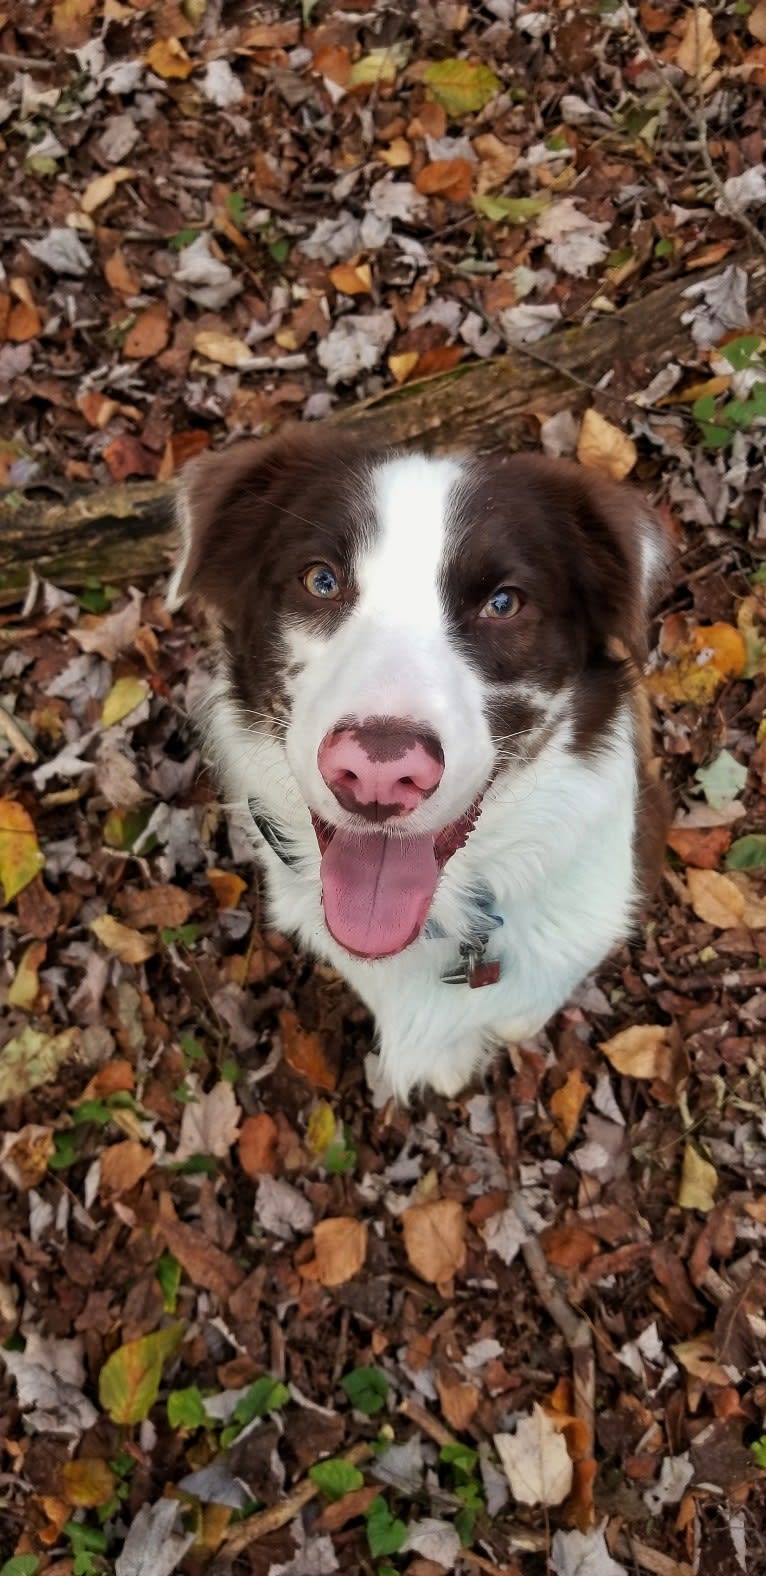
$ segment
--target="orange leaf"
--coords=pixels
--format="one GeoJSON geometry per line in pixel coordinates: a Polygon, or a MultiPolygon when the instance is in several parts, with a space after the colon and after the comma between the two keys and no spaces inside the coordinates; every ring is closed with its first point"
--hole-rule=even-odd
{"type": "Polygon", "coordinates": [[[110,1146],[102,1152],[100,1160],[100,1188],[102,1194],[117,1195],[131,1190],[152,1167],[154,1163],[154,1157],[151,1151],[134,1139],[129,1139],[110,1146]]]}
{"type": "Polygon", "coordinates": [[[626,1076],[642,1079],[659,1078],[664,1081],[668,1079],[671,1065],[672,1053],[668,1038],[669,1032],[668,1027],[657,1025],[633,1025],[598,1045],[616,1071],[626,1076]]]}
{"type": "Polygon", "coordinates": [[[670,627],[667,632],[663,629],[662,650],[671,655],[671,661],[662,669],[649,675],[648,685],[652,692],[673,703],[706,704],[713,700],[726,679],[739,677],[744,671],[747,659],[747,649],[742,633],[732,625],[723,622],[702,626],[684,626],[677,620],[666,620],[670,627]]]}
{"type": "Polygon", "coordinates": [[[121,409],[120,403],[96,390],[86,390],[78,394],[76,402],[77,407],[89,425],[98,430],[104,430],[111,420],[121,409]]]}
{"type": "Polygon", "coordinates": [[[129,435],[120,435],[104,448],[102,457],[107,465],[114,481],[121,481],[130,476],[155,476],[158,466],[158,457],[147,449],[135,438],[129,435]]]}
{"type": "Polygon", "coordinates": [[[352,1217],[333,1217],[320,1222],[314,1229],[313,1237],[315,1254],[315,1261],[302,1267],[302,1273],[306,1278],[318,1280],[321,1285],[331,1287],[345,1283],[359,1273],[364,1265],[367,1249],[367,1227],[365,1223],[352,1217]]]}
{"type": "Polygon", "coordinates": [[[201,429],[193,429],[188,431],[172,434],[166,445],[158,473],[158,480],[168,480],[180,470],[192,459],[209,447],[210,435],[201,429]]]}
{"type": "Polygon", "coordinates": [[[247,882],[235,873],[215,868],[211,868],[206,872],[208,881],[213,891],[219,910],[236,909],[240,898],[247,887],[247,882]]]}
{"type": "Polygon", "coordinates": [[[104,265],[104,274],[111,288],[120,294],[128,296],[138,294],[141,283],[140,277],[133,272],[119,248],[109,256],[104,265]]]}
{"type": "Polygon", "coordinates": [[[598,1245],[595,1239],[583,1228],[576,1226],[549,1227],[540,1234],[540,1241],[547,1258],[551,1264],[564,1269],[579,1269],[589,1262],[598,1252],[598,1245]]]}
{"type": "Polygon", "coordinates": [[[402,1215],[405,1248],[410,1265],[421,1278],[438,1286],[450,1282],[455,1274],[464,1267],[466,1258],[465,1235],[465,1220],[462,1207],[456,1199],[445,1199],[411,1206],[402,1215]]]}
{"type": "Polygon", "coordinates": [[[284,1009],[279,1016],[285,1059],[290,1067],[308,1080],[314,1087],[331,1091],[336,1087],[337,1075],[326,1059],[322,1035],[314,1031],[303,1031],[296,1014],[291,1009],[284,1009]]]}
{"type": "Polygon", "coordinates": [[[417,192],[426,195],[443,195],[454,201],[463,201],[470,195],[473,181],[474,167],[470,161],[462,158],[436,160],[424,167],[418,176],[415,183],[417,192]]]}
{"type": "Polygon", "coordinates": [[[418,375],[424,377],[451,370],[461,361],[463,354],[463,347],[459,345],[442,345],[423,351],[420,355],[418,365],[418,375]]]}
{"type": "Polygon", "coordinates": [[[348,295],[368,293],[372,290],[372,276],[371,269],[369,264],[352,265],[347,263],[342,263],[331,269],[328,276],[335,288],[348,295]]]}
{"type": "Polygon", "coordinates": [[[89,17],[94,8],[95,0],[61,0],[52,7],[52,21],[59,45],[67,49],[77,48],[88,42],[90,35],[89,17]]]}
{"type": "Polygon", "coordinates": [[[20,301],[11,309],[7,325],[7,339],[19,343],[25,342],[37,336],[42,328],[42,319],[36,306],[32,303],[20,301]]]}
{"type": "Polygon", "coordinates": [[[196,900],[181,888],[172,884],[158,883],[146,889],[130,888],[117,895],[117,903],[127,923],[139,929],[166,927],[175,928],[185,924],[196,905],[196,900]]]}
{"type": "Polygon", "coordinates": [[[83,1101],[99,1099],[103,1099],[116,1092],[132,1092],[135,1087],[135,1074],[130,1062],[118,1059],[107,1063],[94,1075],[87,1085],[81,1097],[83,1101]]]}
{"type": "Polygon", "coordinates": [[[256,23],[247,29],[242,39],[242,45],[246,48],[258,49],[281,48],[288,48],[298,44],[300,37],[300,24],[298,20],[284,22],[268,23],[256,23]]]}
{"type": "Polygon", "coordinates": [[[731,842],[732,834],[728,827],[697,828],[671,827],[667,839],[668,845],[681,859],[686,864],[702,869],[715,869],[723,855],[727,852],[731,842]]]}
{"type": "Polygon", "coordinates": [[[575,1135],[583,1107],[591,1091],[579,1068],[572,1068],[568,1073],[565,1083],[552,1095],[549,1103],[551,1113],[564,1146],[570,1142],[575,1135]]]}
{"type": "Polygon", "coordinates": [[[241,1165],[247,1175],[254,1178],[266,1174],[275,1175],[277,1167],[278,1130],[274,1121],[268,1113],[264,1112],[246,1117],[242,1123],[238,1138],[238,1152],[241,1165]]]}
{"type": "Polygon", "coordinates": [[[125,356],[134,359],[141,359],[158,354],[167,344],[169,336],[169,316],[167,307],[161,303],[155,303],[141,312],[126,335],[123,350],[125,356]]]}
{"type": "Polygon", "coordinates": [[[171,37],[156,40],[146,55],[146,62],[157,75],[164,79],[186,79],[195,68],[195,62],[191,60],[177,38],[171,37]]]}
{"type": "Polygon", "coordinates": [[[474,1384],[462,1381],[452,1370],[448,1369],[436,1376],[436,1386],[440,1401],[442,1412],[448,1424],[458,1432],[462,1432],[468,1428],[478,1408],[481,1394],[474,1384]]]}
{"type": "Polygon", "coordinates": [[[311,69],[315,73],[327,78],[338,86],[345,86],[348,81],[351,69],[351,62],[349,50],[344,46],[326,45],[318,51],[313,60],[311,69]]]}

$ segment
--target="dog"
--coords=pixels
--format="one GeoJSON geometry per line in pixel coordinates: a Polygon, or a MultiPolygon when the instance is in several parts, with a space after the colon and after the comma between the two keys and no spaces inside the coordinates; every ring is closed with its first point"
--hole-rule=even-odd
{"type": "Polygon", "coordinates": [[[171,610],[192,593],[201,598],[217,624],[217,664],[204,704],[204,731],[229,797],[247,811],[275,925],[345,976],[375,1018],[384,1084],[403,1102],[418,1087],[454,1097],[484,1069],[496,1048],[534,1036],[633,925],[659,869],[667,818],[664,789],[653,774],[640,677],[646,658],[648,612],[667,559],[666,529],[638,493],[573,463],[530,454],[437,457],[367,445],[340,432],[302,429],[270,440],[246,439],[188,465],[180,485],[178,512],[182,545],[168,594],[171,610]]]}

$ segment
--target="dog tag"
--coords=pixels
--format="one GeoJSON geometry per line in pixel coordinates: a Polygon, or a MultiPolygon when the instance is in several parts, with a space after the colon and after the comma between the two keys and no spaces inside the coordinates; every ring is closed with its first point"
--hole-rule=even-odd
{"type": "Polygon", "coordinates": [[[441,976],[442,983],[452,984],[468,984],[470,989],[480,988],[497,983],[500,978],[500,961],[486,961],[484,955],[489,937],[477,937],[474,943],[463,943],[460,947],[461,964],[455,969],[441,976]]]}

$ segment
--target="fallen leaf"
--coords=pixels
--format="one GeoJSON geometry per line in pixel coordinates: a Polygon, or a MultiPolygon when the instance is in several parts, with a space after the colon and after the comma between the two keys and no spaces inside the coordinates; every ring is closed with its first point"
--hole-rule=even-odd
{"type": "Polygon", "coordinates": [[[9,1005],[31,1012],[34,1008],[40,990],[39,969],[46,956],[46,945],[44,941],[33,941],[24,951],[17,967],[15,975],[7,993],[7,1001],[9,1005]]]}
{"type": "Polygon", "coordinates": [[[430,63],[423,74],[429,97],[443,109],[450,118],[457,119],[482,109],[500,89],[501,83],[490,68],[481,63],[456,58],[430,63]]]}
{"type": "Polygon", "coordinates": [[[745,896],[730,877],[708,869],[688,869],[686,878],[693,909],[697,917],[719,929],[740,928],[745,922],[744,918],[746,903],[745,896]]]}
{"type": "Polygon", "coordinates": [[[565,197],[551,203],[535,224],[535,234],[546,242],[546,252],[553,266],[573,277],[584,278],[590,269],[604,261],[610,251],[606,236],[609,230],[609,224],[593,220],[578,207],[578,199],[565,197]]]}
{"type": "Polygon", "coordinates": [[[237,368],[247,364],[252,360],[253,353],[243,339],[216,331],[201,331],[196,334],[193,342],[195,350],[210,360],[229,367],[237,368]]]}
{"type": "Polygon", "coordinates": [[[747,782],[748,772],[746,767],[736,760],[729,751],[722,750],[709,765],[698,769],[695,774],[695,780],[701,787],[707,803],[715,810],[726,810],[747,782]]]}
{"type": "Polygon", "coordinates": [[[211,435],[200,429],[194,429],[187,432],[181,432],[172,434],[165,448],[156,478],[161,481],[169,480],[192,459],[209,447],[211,435]]]}
{"type": "Polygon", "coordinates": [[[77,407],[89,425],[98,430],[104,430],[114,416],[120,412],[121,407],[119,402],[106,396],[102,392],[95,390],[85,390],[78,394],[76,401],[77,407]]]}
{"type": "Polygon", "coordinates": [[[274,1175],[277,1168],[278,1130],[272,1117],[265,1112],[245,1117],[240,1130],[238,1140],[238,1152],[241,1165],[247,1176],[255,1178],[265,1174],[274,1175]]]}
{"type": "Polygon", "coordinates": [[[436,1387],[439,1397],[442,1412],[449,1426],[458,1432],[464,1432],[469,1426],[478,1408],[482,1394],[475,1384],[462,1381],[452,1370],[447,1369],[436,1375],[436,1387]]]}
{"type": "Polygon", "coordinates": [[[107,1147],[102,1151],[100,1159],[100,1185],[102,1194],[117,1195],[131,1190],[154,1165],[154,1157],[152,1151],[133,1138],[107,1147]]]}
{"type": "Polygon", "coordinates": [[[686,864],[701,869],[715,869],[729,848],[732,834],[728,827],[693,828],[672,827],[668,834],[667,841],[669,846],[682,860],[686,864]]]}
{"type": "Polygon", "coordinates": [[[336,1117],[332,1107],[327,1101],[319,1101],[312,1111],[307,1125],[306,1138],[306,1146],[310,1154],[316,1158],[322,1157],[335,1136],[336,1130],[336,1117]]]}
{"type": "Polygon", "coordinates": [[[404,383],[415,369],[419,361],[419,352],[411,351],[388,357],[387,364],[397,384],[404,383]]]}
{"type": "Polygon", "coordinates": [[[167,344],[169,336],[169,311],[163,303],[156,303],[141,311],[126,335],[123,350],[124,355],[130,359],[143,359],[157,355],[167,344]]]}
{"type": "Polygon", "coordinates": [[[703,705],[713,700],[724,682],[743,674],[746,662],[746,646],[742,635],[732,624],[718,623],[711,625],[686,628],[681,639],[674,641],[668,664],[648,676],[648,688],[666,700],[703,705]]]}
{"type": "Polygon", "coordinates": [[[714,1192],[718,1182],[717,1172],[714,1165],[703,1158],[692,1143],[687,1142],[684,1152],[682,1175],[678,1203],[681,1208],[697,1210],[706,1213],[713,1209],[715,1204],[714,1192]]]}
{"type": "Polygon", "coordinates": [[[149,685],[147,681],[136,677],[128,676],[117,679],[104,701],[102,709],[102,721],[105,728],[109,728],[122,721],[136,711],[149,694],[149,685]]]}
{"type": "MultiPolygon", "coordinates": [[[[177,1530],[181,1521],[182,1504],[174,1498],[163,1498],[150,1505],[145,1502],[131,1520],[127,1536],[114,1565],[115,1576],[172,1576],[195,1539],[195,1533],[177,1530]]],[[[205,1528],[210,1524],[209,1511],[215,1507],[205,1506],[205,1528]]]]}
{"type": "Polygon", "coordinates": [[[25,809],[16,800],[0,799],[0,879],[3,891],[3,902],[7,904],[32,881],[44,867],[45,859],[39,847],[33,822],[25,809]]]}
{"type": "Polygon", "coordinates": [[[125,964],[138,965],[147,960],[156,950],[154,942],[144,937],[137,931],[121,923],[112,916],[107,914],[90,921],[90,928],[102,944],[125,964]]]}
{"type": "Polygon", "coordinates": [[[107,259],[104,265],[104,273],[107,281],[111,288],[121,295],[129,296],[138,294],[141,284],[140,277],[132,271],[121,250],[117,248],[107,259]]]}
{"type": "Polygon", "coordinates": [[[244,1273],[237,1263],[201,1231],[178,1220],[170,1195],[164,1192],[160,1196],[156,1232],[165,1242],[168,1249],[179,1262],[194,1287],[209,1290],[223,1304],[244,1279],[244,1273]]]}
{"type": "Polygon", "coordinates": [[[709,74],[719,57],[720,49],[714,33],[712,16],[705,6],[694,6],[688,15],[678,48],[675,55],[675,64],[688,76],[704,78],[709,74]]]}
{"type": "Polygon", "coordinates": [[[405,1249],[411,1266],[422,1279],[437,1285],[449,1282],[464,1266],[466,1260],[465,1233],[465,1220],[462,1207],[457,1200],[445,1199],[412,1206],[403,1212],[402,1219],[405,1249]]]}
{"type": "Polygon", "coordinates": [[[95,0],[59,0],[52,8],[51,18],[60,46],[66,49],[75,49],[87,43],[90,37],[91,29],[90,18],[95,6],[95,0]]]}
{"type": "Polygon", "coordinates": [[[337,1074],[326,1059],[323,1037],[315,1031],[305,1031],[301,1028],[297,1015],[290,1009],[285,1009],[278,1015],[283,1043],[284,1057],[289,1066],[304,1077],[315,1087],[330,1091],[334,1090],[337,1082],[337,1074]]]}
{"type": "Polygon", "coordinates": [[[139,476],[154,477],[158,468],[158,456],[150,452],[137,438],[127,434],[116,437],[103,451],[102,456],[114,481],[122,481],[131,476],[139,476]]]}
{"type": "Polygon", "coordinates": [[[375,48],[355,62],[351,67],[347,81],[348,88],[378,84],[394,84],[399,69],[406,64],[409,51],[406,43],[401,42],[385,47],[375,48]]]}
{"type": "Polygon", "coordinates": [[[539,1404],[535,1404],[531,1416],[520,1419],[515,1434],[495,1434],[494,1443],[515,1500],[520,1504],[552,1506],[560,1504],[570,1492],[573,1479],[573,1467],[563,1434],[559,1432],[553,1419],[539,1404]]]}
{"type": "Polygon", "coordinates": [[[766,834],[756,834],[745,835],[733,843],[727,856],[726,863],[728,869],[742,871],[766,869],[766,834]]]}
{"type": "MultiPolygon", "coordinates": [[[[626,1567],[613,1559],[607,1547],[604,1531],[605,1521],[601,1526],[588,1528],[585,1532],[577,1529],[554,1531],[551,1549],[551,1570],[555,1576],[629,1576],[626,1567]]],[[[665,1576],[682,1576],[680,1568],[665,1572],[665,1576]]]]}
{"type": "Polygon", "coordinates": [[[157,75],[165,80],[174,79],[182,80],[188,77],[195,68],[196,62],[190,59],[179,40],[173,36],[156,40],[146,54],[146,62],[157,75]]]}
{"type": "Polygon", "coordinates": [[[62,1063],[75,1053],[80,1043],[80,1031],[75,1028],[67,1029],[54,1037],[27,1025],[19,1035],[6,1042],[0,1053],[0,1102],[17,1097],[45,1083],[55,1075],[62,1063]]]}
{"type": "Polygon", "coordinates": [[[437,159],[425,166],[415,180],[416,191],[424,195],[443,195],[453,201],[463,201],[470,196],[473,180],[474,166],[470,161],[463,158],[437,159]]]}
{"type": "Polygon", "coordinates": [[[12,309],[9,315],[6,333],[9,340],[16,343],[24,343],[34,338],[40,333],[42,326],[42,318],[34,302],[19,301],[12,309]]]}
{"type": "Polygon", "coordinates": [[[118,892],[115,900],[126,922],[140,930],[146,928],[177,928],[185,924],[196,905],[189,893],[174,885],[158,883],[154,886],[146,889],[135,887],[118,892]]]}
{"type": "Polygon", "coordinates": [[[636,445],[630,437],[599,414],[594,408],[585,411],[578,438],[577,458],[584,466],[598,470],[617,480],[623,480],[634,467],[638,456],[636,445]]]}
{"type": "Polygon", "coordinates": [[[119,184],[135,176],[136,171],[128,167],[120,166],[92,179],[86,188],[80,200],[80,204],[83,212],[89,215],[94,212],[113,196],[116,189],[119,184]]]}
{"type": "Polygon", "coordinates": [[[521,151],[512,144],[505,142],[492,133],[486,133],[473,138],[473,149],[480,162],[477,184],[477,191],[479,195],[489,192],[505,183],[517,164],[521,151]]]}
{"type": "Polygon", "coordinates": [[[350,295],[370,293],[372,287],[372,272],[369,264],[365,263],[354,265],[347,263],[341,263],[330,270],[329,275],[330,280],[334,287],[343,293],[350,295]]]}
{"type": "Polygon", "coordinates": [[[668,1082],[670,1072],[672,1051],[668,1041],[668,1030],[666,1026],[644,1025],[634,1025],[620,1032],[607,1041],[599,1043],[599,1048],[617,1071],[626,1076],[649,1080],[657,1078],[668,1082]]]}
{"type": "Polygon", "coordinates": [[[725,1387],[731,1384],[730,1376],[716,1358],[713,1337],[709,1335],[702,1335],[672,1346],[673,1355],[684,1370],[702,1383],[725,1387]]]}
{"type": "Polygon", "coordinates": [[[350,52],[346,46],[326,45],[318,50],[313,59],[311,69],[315,73],[327,79],[335,85],[344,88],[348,83],[351,70],[351,63],[350,52]]]}
{"type": "Polygon", "coordinates": [[[52,1129],[38,1124],[27,1124],[17,1131],[6,1131],[0,1142],[0,1166],[13,1185],[26,1192],[40,1183],[47,1172],[49,1160],[55,1149],[55,1141],[52,1129]]]}
{"type": "Polygon", "coordinates": [[[591,1092],[590,1086],[584,1078],[579,1068],[573,1068],[568,1072],[565,1082],[551,1097],[549,1104],[551,1115],[556,1125],[556,1135],[560,1141],[561,1147],[554,1150],[559,1154],[575,1136],[583,1107],[591,1092]]]}
{"type": "Polygon", "coordinates": [[[307,1278],[316,1279],[322,1286],[331,1287],[345,1283],[359,1273],[364,1265],[367,1249],[367,1227],[365,1223],[352,1217],[331,1217],[320,1222],[315,1226],[313,1236],[315,1260],[304,1266],[302,1272],[307,1278]]]}
{"type": "Polygon", "coordinates": [[[116,1059],[107,1063],[90,1079],[81,1096],[82,1100],[101,1100],[117,1092],[132,1092],[135,1088],[135,1072],[130,1063],[124,1060],[116,1059]]]}
{"type": "Polygon", "coordinates": [[[113,1497],[117,1479],[105,1460],[97,1457],[80,1457],[73,1461],[65,1462],[61,1470],[62,1493],[68,1505],[80,1508],[96,1508],[107,1503],[113,1497]]]}
{"type": "Polygon", "coordinates": [[[209,868],[206,873],[207,880],[213,891],[217,906],[220,911],[237,909],[240,897],[247,889],[247,883],[244,879],[233,872],[215,868],[209,868]]]}
{"type": "Polygon", "coordinates": [[[385,148],[380,150],[379,156],[381,160],[391,168],[402,168],[407,166],[412,162],[413,151],[411,146],[404,137],[397,137],[385,148]]]}
{"type": "Polygon", "coordinates": [[[166,1328],[122,1345],[107,1359],[99,1375],[99,1398],[101,1405],[115,1424],[127,1426],[142,1422],[148,1417],[157,1399],[164,1363],[178,1351],[185,1333],[183,1324],[177,1323],[166,1328]]]}
{"type": "MultiPolygon", "coordinates": [[[[208,1155],[221,1159],[225,1158],[238,1136],[241,1112],[231,1083],[221,1079],[208,1091],[195,1091],[195,1097],[184,1104],[179,1143],[174,1159],[177,1164],[196,1154],[208,1155]]],[[[187,1078],[187,1088],[191,1084],[187,1078]]]]}
{"type": "Polygon", "coordinates": [[[560,1269],[579,1269],[589,1262],[599,1251],[598,1244],[595,1238],[582,1227],[573,1226],[551,1227],[540,1233],[539,1240],[549,1262],[560,1269]]]}

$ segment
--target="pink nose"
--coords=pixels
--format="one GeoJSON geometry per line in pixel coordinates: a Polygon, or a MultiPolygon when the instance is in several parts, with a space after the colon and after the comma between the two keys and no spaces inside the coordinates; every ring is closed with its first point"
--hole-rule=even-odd
{"type": "Polygon", "coordinates": [[[434,792],[443,775],[444,757],[438,739],[425,729],[394,719],[370,718],[359,724],[350,723],[341,725],[326,735],[318,751],[318,766],[323,779],[343,808],[375,822],[409,814],[434,792]]]}

